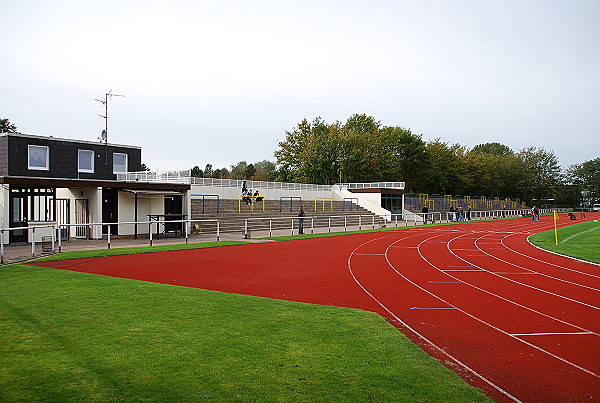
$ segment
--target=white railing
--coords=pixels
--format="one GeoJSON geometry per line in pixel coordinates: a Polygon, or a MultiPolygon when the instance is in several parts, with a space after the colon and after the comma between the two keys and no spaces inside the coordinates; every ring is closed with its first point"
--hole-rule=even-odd
{"type": "Polygon", "coordinates": [[[342,188],[354,189],[373,188],[403,189],[405,188],[405,182],[374,182],[370,183],[341,183],[335,184],[342,188]]]}
{"type": "MultiPolygon", "coordinates": [[[[223,179],[211,178],[191,177],[191,170],[182,170],[180,171],[147,171],[120,173],[117,174],[117,181],[136,182],[161,182],[182,183],[208,187],[242,187],[242,180],[236,179],[223,179]]],[[[333,185],[326,185],[295,183],[260,181],[247,180],[247,187],[253,189],[299,190],[320,191],[330,191],[333,185]]],[[[375,188],[404,189],[406,182],[375,182],[371,183],[346,183],[336,184],[336,186],[352,189],[375,188]]]]}
{"type": "MultiPolygon", "coordinates": [[[[307,184],[297,183],[273,182],[247,180],[246,185],[247,189],[266,189],[289,190],[330,191],[332,186],[328,185],[307,184]]],[[[220,187],[241,188],[243,180],[233,179],[227,179],[205,178],[193,177],[191,183],[192,185],[210,187],[220,187]]]]}
{"type": "Polygon", "coordinates": [[[145,171],[121,173],[117,174],[117,181],[134,182],[157,182],[180,183],[188,184],[191,180],[191,170],[182,170],[180,171],[145,171]]]}
{"type": "MultiPolygon", "coordinates": [[[[300,217],[296,216],[284,217],[266,217],[246,218],[244,226],[244,238],[250,238],[252,228],[251,223],[269,222],[269,236],[272,236],[274,222],[288,222],[289,226],[283,226],[286,228],[277,228],[281,230],[287,229],[291,231],[291,235],[294,235],[294,231],[299,229],[300,220],[303,220],[303,225],[305,230],[310,230],[310,234],[314,234],[315,226],[315,221],[327,221],[326,227],[330,233],[332,228],[341,227],[341,220],[343,219],[343,226],[345,233],[352,224],[347,221],[358,221],[352,226],[358,226],[358,230],[362,230],[363,226],[369,226],[375,230],[375,223],[376,215],[333,215],[331,216],[312,216],[300,217]],[[332,219],[334,222],[332,226],[332,219]]],[[[265,231],[268,229],[260,227],[257,231],[265,231]]]]}

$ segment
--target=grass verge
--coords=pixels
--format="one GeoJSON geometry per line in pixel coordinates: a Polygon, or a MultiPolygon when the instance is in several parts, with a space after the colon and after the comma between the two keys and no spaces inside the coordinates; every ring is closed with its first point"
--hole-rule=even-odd
{"type": "Polygon", "coordinates": [[[273,300],[22,265],[0,267],[0,401],[195,401],[267,401],[271,402],[366,401],[433,401],[468,402],[489,401],[484,395],[427,355],[378,315],[363,311],[273,300]]]}
{"type": "Polygon", "coordinates": [[[155,246],[130,247],[107,249],[93,250],[75,251],[63,252],[59,254],[52,255],[34,260],[37,262],[63,260],[112,256],[147,253],[170,251],[205,248],[249,244],[249,242],[241,241],[210,241],[212,242],[190,243],[157,245],[155,246]]]}
{"type": "Polygon", "coordinates": [[[559,244],[556,245],[554,229],[529,236],[529,241],[533,244],[541,248],[557,253],[596,263],[600,264],[600,248],[597,246],[600,245],[600,222],[596,221],[587,221],[563,227],[558,229],[558,234],[559,244]]]}

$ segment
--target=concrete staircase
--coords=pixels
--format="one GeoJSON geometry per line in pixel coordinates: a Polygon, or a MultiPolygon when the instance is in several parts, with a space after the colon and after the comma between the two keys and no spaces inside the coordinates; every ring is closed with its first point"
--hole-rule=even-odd
{"type": "MultiPolygon", "coordinates": [[[[219,219],[220,233],[245,233],[245,219],[250,218],[247,230],[251,233],[257,231],[264,231],[289,230],[291,235],[292,219],[298,216],[300,203],[299,199],[293,199],[290,206],[290,200],[266,200],[249,205],[242,201],[239,205],[238,200],[226,199],[220,199],[217,213],[217,199],[205,199],[203,204],[202,199],[192,199],[192,220],[204,220],[219,219]],[[275,218],[270,223],[267,218],[275,218]]],[[[369,211],[348,202],[333,202],[333,209],[330,201],[317,200],[316,212],[314,201],[304,201],[304,208],[306,216],[304,221],[305,233],[310,233],[311,226],[315,228],[332,227],[358,227],[359,223],[363,229],[373,228],[373,219],[369,217],[358,217],[362,215],[373,216],[369,211]]],[[[203,234],[211,234],[216,232],[216,222],[197,221],[197,229],[203,234]]],[[[379,228],[385,225],[385,221],[379,217],[375,217],[375,228],[379,228]]],[[[293,219],[294,233],[297,233],[298,220],[293,219]]]]}

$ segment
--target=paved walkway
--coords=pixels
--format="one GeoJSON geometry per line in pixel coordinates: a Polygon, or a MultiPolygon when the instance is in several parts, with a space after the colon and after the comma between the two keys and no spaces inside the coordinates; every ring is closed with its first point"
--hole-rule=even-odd
{"type": "MultiPolygon", "coordinates": [[[[3,260],[4,264],[9,264],[24,260],[29,260],[36,257],[45,256],[53,253],[53,252],[43,252],[41,243],[37,243],[33,254],[31,244],[16,244],[5,245],[3,260]]],[[[60,252],[106,249],[109,247],[107,240],[89,240],[72,238],[69,242],[65,241],[61,242],[60,248],[60,252]]],[[[219,240],[224,241],[271,242],[262,238],[270,237],[269,230],[252,232],[250,238],[244,238],[243,233],[222,233],[219,240]]],[[[110,248],[116,248],[150,246],[150,242],[148,238],[139,237],[138,239],[131,238],[111,239],[110,248]]],[[[158,239],[154,238],[152,244],[154,246],[158,245],[187,243],[184,237],[161,237],[158,239]]],[[[188,243],[208,242],[217,240],[215,235],[190,235],[187,240],[188,243]]],[[[332,227],[330,232],[326,227],[314,228],[314,233],[344,232],[344,227],[332,227]]],[[[291,229],[284,230],[272,230],[272,236],[285,236],[292,235],[291,229]]],[[[354,231],[359,230],[358,226],[348,226],[346,231],[354,231]]],[[[57,241],[54,246],[54,253],[58,252],[59,246],[57,241]]],[[[368,225],[363,225],[362,228],[364,230],[373,228],[368,225]]],[[[404,226],[406,223],[398,223],[399,226],[404,226]]],[[[310,234],[310,229],[306,229],[306,233],[310,234]]],[[[293,233],[297,236],[297,230],[293,233]]]]}

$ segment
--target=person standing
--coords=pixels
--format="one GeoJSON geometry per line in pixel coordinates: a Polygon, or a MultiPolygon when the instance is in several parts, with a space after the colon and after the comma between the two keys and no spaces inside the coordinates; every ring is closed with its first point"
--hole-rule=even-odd
{"type": "Polygon", "coordinates": [[[247,180],[245,177],[242,182],[242,186],[241,190],[242,194],[245,194],[247,190],[247,180]]]}
{"type": "Polygon", "coordinates": [[[535,221],[539,221],[539,208],[536,206],[534,206],[533,209],[533,220],[535,221]]]}
{"type": "Polygon", "coordinates": [[[422,208],[423,218],[423,224],[427,224],[428,208],[426,205],[422,208]]]}
{"type": "Polygon", "coordinates": [[[299,234],[304,234],[304,229],[303,227],[305,214],[304,209],[304,205],[300,205],[300,210],[298,214],[299,219],[298,220],[298,228],[299,234]]]}
{"type": "Polygon", "coordinates": [[[453,205],[452,204],[449,210],[450,216],[450,221],[454,222],[455,220],[455,210],[453,205]]]}

